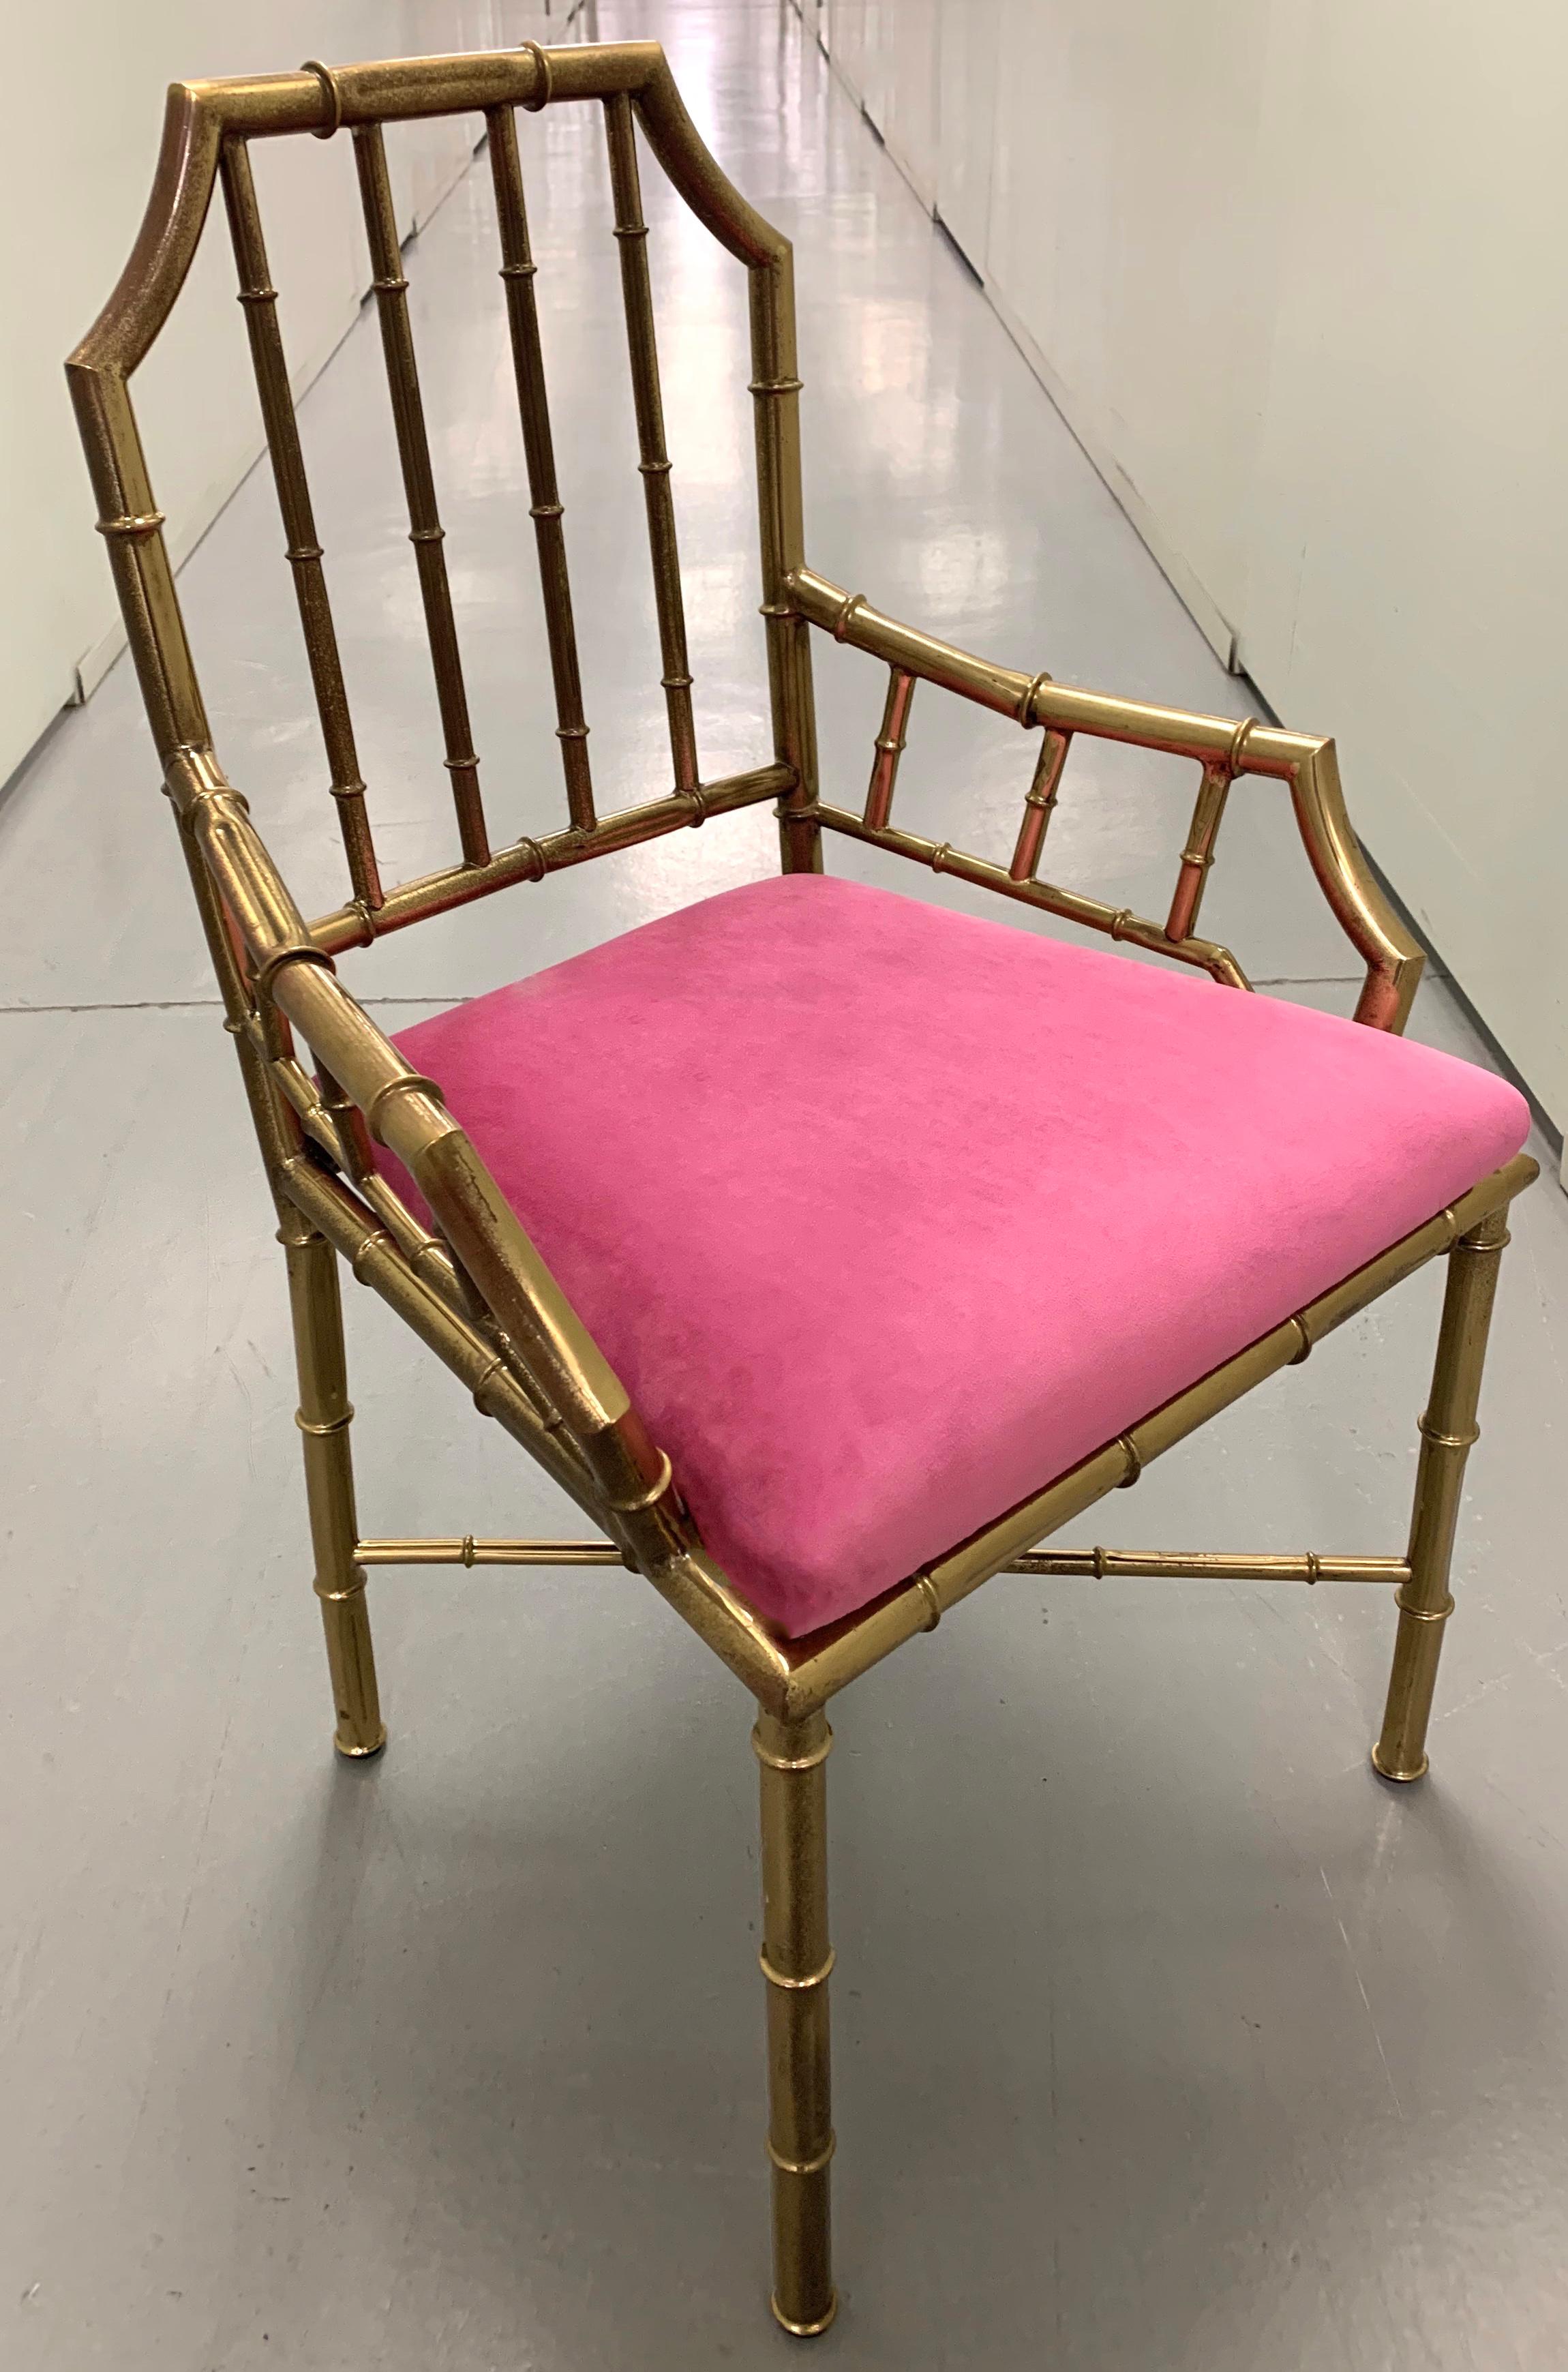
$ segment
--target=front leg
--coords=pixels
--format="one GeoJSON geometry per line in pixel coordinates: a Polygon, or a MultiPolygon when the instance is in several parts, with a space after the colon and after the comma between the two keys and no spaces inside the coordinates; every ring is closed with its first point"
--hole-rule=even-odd
{"type": "Polygon", "coordinates": [[[768,1985],[769,2155],[772,2164],[773,2266],[772,2311],[783,2328],[800,2337],[827,2330],[838,2308],[830,2263],[830,2166],[835,2144],[830,2119],[829,1976],[834,1960],[828,1932],[825,1762],[833,1741],[821,1711],[792,1723],[761,1713],[751,1738],[760,1767],[763,1931],[761,1963],[768,1985]]]}

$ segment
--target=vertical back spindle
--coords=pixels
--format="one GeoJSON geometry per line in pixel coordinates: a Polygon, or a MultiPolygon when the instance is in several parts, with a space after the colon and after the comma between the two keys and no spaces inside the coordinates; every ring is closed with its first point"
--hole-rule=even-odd
{"type": "Polygon", "coordinates": [[[595,814],[563,529],[543,368],[531,256],[514,110],[508,106],[487,110],[490,157],[498,215],[510,337],[535,529],[570,821],[576,830],[591,829],[595,814]]]}
{"type": "Polygon", "coordinates": [[[660,638],[662,665],[676,793],[696,791],[699,784],[686,634],[668,457],[667,453],[651,292],[632,107],[626,93],[605,99],[611,181],[633,386],[660,638]]]}
{"type": "Polygon", "coordinates": [[[259,399],[316,702],[354,896],[371,911],[382,904],[382,893],[335,632],[291,390],[248,147],[241,140],[225,145],[222,161],[223,185],[259,399]]]}
{"type": "Polygon", "coordinates": [[[409,312],[383,136],[378,122],[357,127],[353,135],[399,452],[419,577],[463,858],[470,865],[483,865],[490,855],[447,576],[409,312]]]}

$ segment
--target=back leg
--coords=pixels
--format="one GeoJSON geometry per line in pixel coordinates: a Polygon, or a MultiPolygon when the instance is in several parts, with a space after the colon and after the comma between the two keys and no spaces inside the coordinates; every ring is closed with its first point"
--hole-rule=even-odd
{"type": "Polygon", "coordinates": [[[336,1716],[334,1744],[339,1754],[354,1759],[374,1756],[385,1744],[363,1570],[354,1561],[358,1534],[349,1432],[353,1411],[346,1393],[346,1373],[337,1257],[325,1238],[300,1217],[279,1231],[287,1262],[300,1401],[296,1422],[301,1431],[315,1570],[314,1588],[320,1601],[336,1716]]]}

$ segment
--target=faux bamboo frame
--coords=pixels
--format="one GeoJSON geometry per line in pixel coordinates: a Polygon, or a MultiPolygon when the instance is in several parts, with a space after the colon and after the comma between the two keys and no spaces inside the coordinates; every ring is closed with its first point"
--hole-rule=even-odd
{"type": "Polygon", "coordinates": [[[1448,1594],[1449,1560],[1507,1204],[1536,1173],[1522,1156],[1074,1468],[853,1617],[803,1641],[775,1637],[706,1552],[666,1457],[457,1123],[337,979],[335,959],[431,914],[763,800],[776,808],[784,869],[819,870],[824,830],[858,839],[1247,988],[1235,956],[1194,932],[1227,796],[1243,776],[1287,785],[1307,861],[1365,970],[1356,1019],[1396,1031],[1406,1020],[1423,958],[1381,896],[1347,820],[1331,741],[1124,701],[993,664],[897,622],[810,569],[804,558],[791,247],[728,182],[695,133],[656,45],[624,43],[398,61],[173,87],[146,219],[116,292],[66,366],[131,645],[280,1223],[293,1306],[309,1516],[342,1754],[368,1757],[385,1743],[365,1598],[366,1570],[386,1564],[621,1564],[643,1575],[752,1692],[758,1705],[774,2224],[774,2314],[801,2336],[831,2320],[825,1779],[828,1699],[996,1573],[1379,1582],[1395,1586],[1400,1628],[1376,1768],[1389,1779],[1419,1778],[1448,1594]],[[455,820],[458,862],[390,888],[380,878],[248,151],[253,139],[343,134],[352,139],[455,820]],[[308,923],[215,757],[128,390],[180,290],[220,183],[349,882],[345,903],[308,923]],[[494,848],[485,819],[384,144],[387,122],[470,112],[487,130],[504,294],[543,597],[567,820],[558,832],[494,848]],[[1409,1546],[1404,1557],[1040,1551],[1037,1544],[1423,1262],[1446,1253],[1451,1266],[1409,1546]],[[671,779],[656,795],[601,818],[595,802],[515,111],[591,100],[602,105],[660,644],[671,779]],[[762,602],[772,727],[772,753],[738,776],[701,782],[639,176],[638,131],[678,192],[748,273],[762,602]],[[599,1529],[586,1541],[363,1539],[354,1503],[337,1262],[386,1301],[599,1529]],[[1196,807],[1163,924],[1039,878],[1044,843],[1075,737],[1118,739],[1198,763],[1196,807]],[[1006,868],[900,829],[890,819],[916,683],[975,701],[1041,737],[1006,868]],[[816,629],[885,663],[889,684],[862,811],[825,804],[819,792],[809,644],[816,629]],[[401,1157],[436,1217],[429,1231],[377,1173],[372,1141],[401,1157]]]}

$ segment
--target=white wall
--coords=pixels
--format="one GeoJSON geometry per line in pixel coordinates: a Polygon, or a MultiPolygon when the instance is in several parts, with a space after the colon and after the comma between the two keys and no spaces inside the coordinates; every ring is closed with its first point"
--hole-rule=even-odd
{"type": "MultiPolygon", "coordinates": [[[[11,110],[0,152],[0,253],[6,265],[0,360],[0,532],[7,563],[0,585],[0,782],[14,770],[64,703],[95,682],[121,644],[117,611],[64,379],[62,362],[107,296],[129,252],[153,176],[166,84],[174,79],[290,69],[308,54],[331,61],[500,45],[533,36],[563,38],[564,1],[515,0],[270,0],[265,9],[215,8],[208,0],[81,0],[63,47],[61,19],[48,8],[12,9],[7,19],[7,64],[14,87],[41,96],[11,110]]],[[[153,478],[177,561],[188,552],[261,449],[261,432],[226,233],[215,220],[168,330],[136,379],[153,478]]],[[[253,153],[283,328],[296,385],[310,378],[354,319],[369,276],[347,141],[255,143],[253,153]]],[[[466,163],[482,128],[477,120],[392,127],[388,135],[404,230],[424,220],[466,163]]]]}
{"type": "Polygon", "coordinates": [[[1264,110],[1294,151],[1280,242],[1269,389],[1250,494],[1248,584],[1237,625],[1242,659],[1277,707],[1327,720],[1341,736],[1369,844],[1555,1122],[1568,1125],[1568,804],[1562,779],[1561,689],[1568,614],[1562,559],[1568,541],[1568,172],[1560,97],[1568,82],[1568,18],[1541,0],[1481,10],[1443,0],[1412,17],[1385,0],[1342,7],[1316,0],[1296,25],[1280,6],[1264,110]]]}
{"type": "Polygon", "coordinates": [[[1568,1122],[1568,801],[1559,780],[1558,686],[1568,612],[1560,557],[1568,546],[1568,149],[1556,122],[1568,74],[1568,17],[1543,0],[1479,9],[1454,0],[827,0],[830,54],[921,197],[947,222],[1016,336],[1222,656],[1245,668],[1287,723],[1338,735],[1353,812],[1368,845],[1557,1125],[1568,1122]]]}

